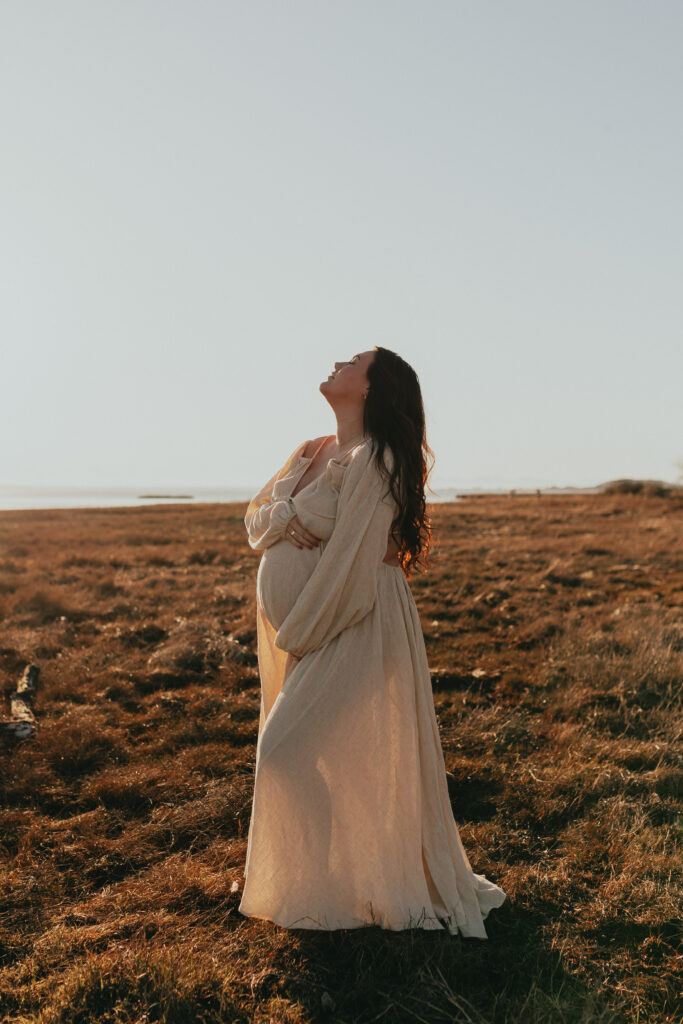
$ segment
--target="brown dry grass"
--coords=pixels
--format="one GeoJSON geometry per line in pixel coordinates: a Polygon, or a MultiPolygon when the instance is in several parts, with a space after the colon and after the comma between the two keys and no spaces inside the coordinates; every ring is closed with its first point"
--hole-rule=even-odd
{"type": "Polygon", "coordinates": [[[41,666],[37,735],[0,751],[0,1020],[60,1024],[93,1021],[377,1021],[549,1022],[674,1022],[681,985],[675,941],[680,914],[680,696],[683,677],[683,498],[676,493],[477,497],[433,508],[436,542],[430,572],[411,581],[423,623],[447,768],[454,774],[453,810],[474,868],[502,885],[509,900],[487,920],[488,943],[420,931],[291,932],[238,914],[251,797],[260,689],[254,654],[254,587],[258,556],[246,546],[242,504],[1,513],[0,675],[7,691],[29,660],[41,666]]]}

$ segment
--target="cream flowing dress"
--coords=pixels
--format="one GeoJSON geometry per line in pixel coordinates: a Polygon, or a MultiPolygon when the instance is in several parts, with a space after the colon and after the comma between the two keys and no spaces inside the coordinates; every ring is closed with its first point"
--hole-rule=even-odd
{"type": "MultiPolygon", "coordinates": [[[[374,460],[374,440],[366,438],[341,460],[329,459],[325,471],[292,497],[295,486],[315,456],[304,457],[304,441],[250,502],[245,518],[250,547],[263,552],[257,576],[257,632],[261,704],[253,800],[240,913],[286,927],[330,930],[375,924],[387,929],[447,929],[450,934],[487,939],[483,919],[507,898],[502,889],[471,868],[452,813],[423,634],[416,604],[402,568],[384,562],[391,523],[397,510],[374,460]],[[283,536],[294,514],[320,541],[316,547],[299,549],[283,536]]],[[[387,447],[383,459],[390,470],[394,458],[387,447]]]]}

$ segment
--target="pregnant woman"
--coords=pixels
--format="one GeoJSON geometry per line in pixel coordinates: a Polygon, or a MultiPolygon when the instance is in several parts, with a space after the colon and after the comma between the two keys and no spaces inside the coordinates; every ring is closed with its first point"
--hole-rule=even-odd
{"type": "Polygon", "coordinates": [[[421,623],[407,578],[423,562],[431,533],[424,499],[426,439],[422,398],[416,373],[400,356],[380,346],[335,364],[335,371],[318,387],[336,414],[337,434],[301,444],[249,504],[245,520],[251,547],[263,552],[257,579],[257,630],[261,704],[254,792],[240,913],[289,928],[334,929],[378,925],[386,929],[446,929],[453,934],[487,939],[483,919],[507,898],[503,890],[471,868],[452,814],[421,623]]]}

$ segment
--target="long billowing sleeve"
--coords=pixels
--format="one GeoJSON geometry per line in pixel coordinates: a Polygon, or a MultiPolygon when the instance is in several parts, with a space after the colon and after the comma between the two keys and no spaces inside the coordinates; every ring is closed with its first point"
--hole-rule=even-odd
{"type": "Polygon", "coordinates": [[[303,442],[291,454],[285,463],[250,501],[244,520],[250,546],[255,550],[264,550],[281,539],[287,525],[296,512],[291,498],[278,496],[278,481],[287,475],[305,449],[307,442],[303,442]]]}
{"type": "MultiPolygon", "coordinates": [[[[388,490],[388,481],[383,478],[375,462],[373,442],[367,441],[357,451],[346,469],[339,495],[335,526],[316,566],[275,637],[274,644],[298,658],[323,646],[344,630],[359,621],[372,610],[376,598],[379,569],[386,554],[389,531],[398,507],[388,490]]],[[[384,456],[385,465],[390,472],[393,465],[393,454],[385,447],[384,456]]]]}

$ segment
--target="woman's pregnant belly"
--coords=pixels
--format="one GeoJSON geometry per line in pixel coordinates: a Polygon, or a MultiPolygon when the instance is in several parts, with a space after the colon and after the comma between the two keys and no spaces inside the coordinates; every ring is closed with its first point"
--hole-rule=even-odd
{"type": "Polygon", "coordinates": [[[259,566],[257,577],[257,598],[267,618],[275,630],[279,630],[313,571],[321,556],[324,545],[320,544],[313,548],[297,548],[287,540],[282,539],[264,551],[259,566]]]}

